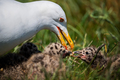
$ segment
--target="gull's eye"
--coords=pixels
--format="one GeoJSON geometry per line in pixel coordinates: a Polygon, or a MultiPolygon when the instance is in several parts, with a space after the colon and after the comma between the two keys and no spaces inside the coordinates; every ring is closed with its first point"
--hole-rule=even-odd
{"type": "Polygon", "coordinates": [[[62,22],[65,20],[62,18],[60,18],[59,21],[62,22]]]}
{"type": "Polygon", "coordinates": [[[86,54],[89,54],[87,51],[86,54]]]}

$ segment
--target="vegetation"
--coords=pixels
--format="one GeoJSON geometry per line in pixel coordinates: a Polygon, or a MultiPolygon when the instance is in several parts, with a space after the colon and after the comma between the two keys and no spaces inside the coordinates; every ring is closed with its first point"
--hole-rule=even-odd
{"type": "MultiPolygon", "coordinates": [[[[68,22],[67,21],[67,25],[68,31],[71,37],[75,44],[75,46],[74,50],[78,50],[88,46],[93,45],[97,47],[103,43],[107,44],[106,45],[105,49],[103,49],[104,53],[108,56],[111,56],[120,53],[120,26],[119,28],[120,22],[120,1],[118,0],[77,0],[49,0],[59,4],[64,10],[66,14],[68,22]]],[[[67,80],[110,80],[109,71],[107,70],[103,73],[101,74],[97,73],[98,68],[97,70],[92,69],[86,64],[83,61],[70,57],[64,60],[68,68],[68,69],[65,76],[64,76],[60,79],[67,80]]],[[[44,47],[50,43],[53,42],[59,41],[55,34],[48,30],[42,30],[33,38],[32,38],[31,42],[32,42],[38,46],[39,50],[43,50],[44,47]]],[[[36,0],[17,0],[23,2],[35,1],[36,0]]],[[[57,79],[57,75],[55,75],[54,74],[53,79],[57,79]]]]}

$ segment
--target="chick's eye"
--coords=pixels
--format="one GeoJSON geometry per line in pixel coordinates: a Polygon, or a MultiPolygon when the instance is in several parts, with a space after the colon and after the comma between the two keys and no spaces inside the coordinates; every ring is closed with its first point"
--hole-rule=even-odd
{"type": "Polygon", "coordinates": [[[86,54],[89,54],[87,51],[86,54]]]}
{"type": "Polygon", "coordinates": [[[60,18],[59,21],[62,22],[65,20],[62,18],[60,18]]]}

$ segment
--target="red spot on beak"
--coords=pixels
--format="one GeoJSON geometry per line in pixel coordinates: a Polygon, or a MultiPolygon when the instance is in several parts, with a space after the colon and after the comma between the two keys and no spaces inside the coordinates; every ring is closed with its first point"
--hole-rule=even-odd
{"type": "Polygon", "coordinates": [[[66,50],[67,50],[67,46],[64,46],[66,50]]]}

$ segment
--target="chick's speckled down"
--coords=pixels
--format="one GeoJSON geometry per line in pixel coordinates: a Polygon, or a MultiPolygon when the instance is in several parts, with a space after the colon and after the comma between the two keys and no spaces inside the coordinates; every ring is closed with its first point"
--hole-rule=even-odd
{"type": "MultiPolygon", "coordinates": [[[[46,47],[42,53],[32,54],[31,57],[24,61],[19,64],[17,64],[13,66],[6,65],[10,67],[1,67],[0,75],[0,79],[2,80],[11,79],[15,80],[19,80],[27,78],[33,80],[34,80],[37,75],[37,79],[40,80],[44,80],[45,78],[45,76],[46,74],[50,76],[50,79],[56,71],[61,75],[62,74],[65,72],[66,68],[65,64],[63,63],[61,59],[69,55],[70,55],[71,52],[67,50],[59,43],[52,43],[50,44],[46,47]]],[[[30,53],[26,53],[25,52],[23,53],[28,54],[30,53]]]]}
{"type": "Polygon", "coordinates": [[[115,55],[111,57],[105,57],[105,55],[102,55],[104,54],[100,51],[101,49],[104,45],[102,45],[102,46],[97,48],[95,47],[88,47],[81,49],[83,50],[74,51],[74,54],[77,54],[75,57],[79,58],[88,64],[91,64],[91,67],[94,68],[101,68],[99,69],[104,70],[106,68],[107,68],[108,65],[111,64],[110,69],[110,73],[111,73],[118,70],[120,66],[120,54],[115,55]]]}

